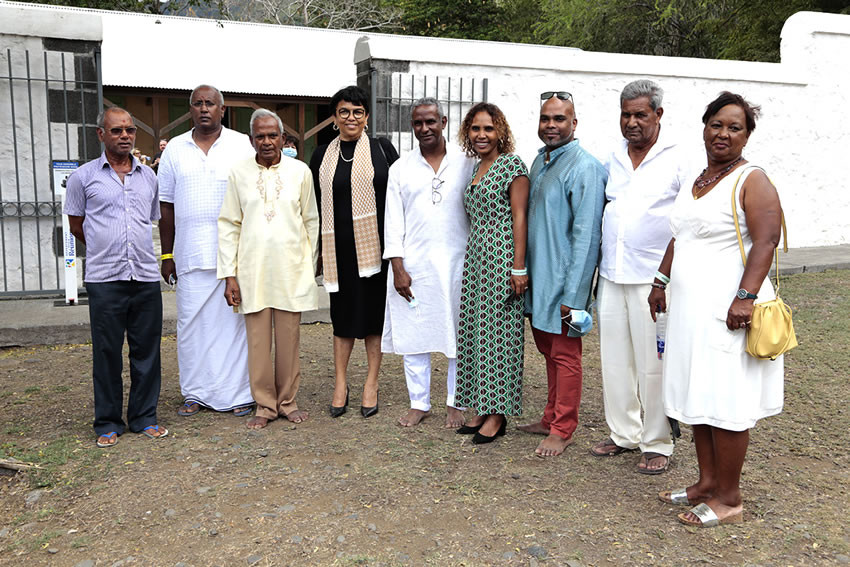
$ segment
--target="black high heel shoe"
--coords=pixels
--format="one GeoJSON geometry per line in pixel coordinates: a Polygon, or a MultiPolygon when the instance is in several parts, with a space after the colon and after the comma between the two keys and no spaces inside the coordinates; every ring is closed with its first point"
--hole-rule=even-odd
{"type": "Polygon", "coordinates": [[[379,410],[379,393],[376,393],[376,405],[369,407],[363,406],[361,405],[360,411],[363,418],[368,418],[377,414],[379,410]]]}
{"type": "Polygon", "coordinates": [[[464,425],[455,430],[456,434],[467,435],[476,434],[483,425],[484,421],[482,423],[476,426],[472,426],[464,425]]]}
{"type": "Polygon", "coordinates": [[[498,431],[492,436],[486,436],[478,432],[475,433],[472,440],[472,444],[486,444],[495,441],[497,437],[504,436],[506,433],[506,425],[507,421],[505,416],[502,416],[502,423],[498,431]]]}
{"type": "Polygon", "coordinates": [[[349,388],[347,385],[346,390],[346,397],[344,406],[340,407],[335,406],[331,404],[329,407],[329,412],[332,418],[337,418],[341,416],[346,413],[349,402],[349,388]]]}

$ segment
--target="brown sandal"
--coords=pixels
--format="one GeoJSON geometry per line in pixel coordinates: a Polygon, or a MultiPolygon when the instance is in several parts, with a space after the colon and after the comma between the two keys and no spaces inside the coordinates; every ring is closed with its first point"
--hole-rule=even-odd
{"type": "Polygon", "coordinates": [[[615,456],[626,452],[630,452],[636,450],[618,446],[610,437],[596,444],[590,448],[590,453],[597,457],[606,457],[615,456]],[[613,449],[607,451],[603,450],[606,447],[613,447],[613,449]]]}

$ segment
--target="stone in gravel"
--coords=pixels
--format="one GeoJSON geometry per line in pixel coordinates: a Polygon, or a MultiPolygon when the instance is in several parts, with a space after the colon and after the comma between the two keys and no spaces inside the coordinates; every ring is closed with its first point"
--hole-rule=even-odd
{"type": "Polygon", "coordinates": [[[349,515],[346,517],[350,519],[356,520],[359,518],[359,514],[357,513],[353,513],[349,515]]]}
{"type": "Polygon", "coordinates": [[[188,567],[186,563],[182,562],[177,562],[174,567],[188,567]]]}
{"type": "Polygon", "coordinates": [[[4,529],[0,530],[0,538],[4,538],[8,537],[10,532],[9,528],[2,528],[4,529]]]}
{"type": "Polygon", "coordinates": [[[20,529],[22,531],[27,531],[37,526],[37,522],[31,522],[21,526],[20,529]]]}
{"type": "Polygon", "coordinates": [[[367,530],[374,532],[377,531],[377,528],[375,524],[374,523],[371,523],[367,524],[367,530]]]}
{"type": "Polygon", "coordinates": [[[240,444],[236,444],[231,447],[233,450],[237,450],[241,449],[241,445],[240,444]]]}
{"type": "Polygon", "coordinates": [[[228,460],[229,465],[230,464],[234,464],[237,463],[238,459],[234,458],[232,458],[228,460]]]}
{"type": "Polygon", "coordinates": [[[850,564],[850,557],[846,555],[840,554],[836,554],[835,558],[838,563],[845,564],[850,564]]]}
{"type": "Polygon", "coordinates": [[[267,518],[277,518],[279,514],[275,513],[264,513],[263,512],[262,517],[267,518]]]}
{"type": "Polygon", "coordinates": [[[28,493],[25,499],[26,506],[31,506],[37,503],[41,499],[43,492],[42,490],[35,490],[28,493]]]}
{"type": "Polygon", "coordinates": [[[124,560],[119,560],[112,563],[111,567],[123,567],[124,563],[125,563],[124,560]]]}
{"type": "Polygon", "coordinates": [[[578,561],[572,560],[568,560],[566,564],[567,566],[568,567],[584,567],[583,564],[578,561]]]}
{"type": "Polygon", "coordinates": [[[216,512],[215,515],[216,518],[220,518],[223,517],[222,513],[218,512],[216,512]]]}
{"type": "Polygon", "coordinates": [[[514,555],[515,555],[514,552],[504,552],[502,556],[504,560],[509,560],[513,559],[514,555]]]}
{"type": "Polygon", "coordinates": [[[513,473],[512,475],[511,473],[511,478],[517,480],[521,478],[519,474],[515,473],[513,473]]]}
{"type": "Polygon", "coordinates": [[[58,553],[59,550],[56,548],[48,548],[47,551],[50,554],[54,554],[58,553]]]}
{"type": "Polygon", "coordinates": [[[218,535],[218,531],[214,528],[211,528],[208,533],[210,536],[214,536],[218,535]]]}
{"type": "Polygon", "coordinates": [[[302,543],[303,539],[302,536],[294,535],[296,536],[292,536],[290,540],[292,544],[298,544],[302,543]]]}
{"type": "Polygon", "coordinates": [[[539,563],[538,560],[534,557],[532,557],[529,562],[529,567],[539,567],[539,563]]]}
{"type": "Polygon", "coordinates": [[[221,437],[217,436],[211,436],[209,439],[210,442],[216,443],[220,441],[221,439],[221,437]]]}
{"type": "Polygon", "coordinates": [[[237,483],[235,486],[235,488],[246,488],[250,486],[250,483],[237,483]]]}
{"type": "Polygon", "coordinates": [[[196,469],[194,468],[199,468],[201,465],[201,463],[199,462],[194,462],[191,464],[191,468],[196,469]]]}
{"type": "Polygon", "coordinates": [[[313,459],[311,462],[311,464],[316,465],[321,464],[322,461],[318,459],[313,459]]]}
{"type": "Polygon", "coordinates": [[[204,495],[208,493],[212,490],[212,487],[205,486],[207,487],[199,487],[196,491],[199,495],[204,495]]]}
{"type": "Polygon", "coordinates": [[[345,536],[343,535],[341,535],[336,538],[337,543],[344,543],[345,541],[345,536]]]}
{"type": "Polygon", "coordinates": [[[315,541],[319,544],[325,543],[327,541],[327,537],[325,536],[318,536],[315,541]]]}
{"type": "Polygon", "coordinates": [[[260,457],[267,457],[269,453],[268,452],[267,450],[262,450],[258,453],[260,457]]]}
{"type": "Polygon", "coordinates": [[[199,523],[194,523],[196,524],[191,524],[193,525],[189,528],[192,529],[199,529],[201,528],[201,524],[199,523]]]}
{"type": "Polygon", "coordinates": [[[295,510],[295,506],[291,504],[287,504],[278,508],[279,511],[282,512],[286,513],[291,512],[295,510]]]}
{"type": "Polygon", "coordinates": [[[74,567],[95,567],[95,564],[93,560],[89,559],[78,562],[74,567]]]}
{"type": "Polygon", "coordinates": [[[175,509],[168,509],[165,511],[165,515],[168,517],[172,517],[176,515],[177,513],[175,509]]]}
{"type": "Polygon", "coordinates": [[[258,563],[262,558],[261,556],[257,555],[252,555],[246,558],[246,560],[249,565],[252,565],[258,563]]]}
{"type": "Polygon", "coordinates": [[[541,558],[546,558],[547,554],[546,550],[542,546],[538,545],[533,545],[528,548],[528,552],[532,557],[541,558]]]}

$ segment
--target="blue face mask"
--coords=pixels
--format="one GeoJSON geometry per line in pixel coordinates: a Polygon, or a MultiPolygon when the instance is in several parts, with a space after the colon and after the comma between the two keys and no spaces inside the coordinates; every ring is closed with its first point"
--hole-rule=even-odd
{"type": "Polygon", "coordinates": [[[289,147],[285,147],[283,148],[282,149],[282,154],[285,156],[292,158],[297,158],[297,151],[295,148],[289,147]]]}
{"type": "Polygon", "coordinates": [[[566,323],[571,329],[581,335],[585,335],[592,329],[593,323],[591,315],[587,311],[574,309],[570,311],[571,320],[566,323]]]}

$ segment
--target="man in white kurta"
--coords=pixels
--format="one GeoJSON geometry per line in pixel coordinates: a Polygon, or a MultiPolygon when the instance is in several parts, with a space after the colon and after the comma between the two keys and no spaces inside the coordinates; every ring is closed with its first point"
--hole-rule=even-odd
{"type": "Polygon", "coordinates": [[[606,190],[607,205],[603,214],[602,245],[598,290],[598,311],[604,406],[610,437],[593,446],[590,452],[596,456],[610,456],[637,449],[643,453],[636,469],[643,474],[658,474],[666,471],[673,448],[671,429],[662,404],[662,366],[656,352],[655,325],[647,309],[647,301],[656,272],[671,237],[669,214],[680,189],[689,185],[689,160],[661,125],[663,91],[653,81],[639,80],[626,85],[621,95],[621,132],[623,137],[603,162],[609,174],[606,190]]]}
{"type": "Polygon", "coordinates": [[[194,90],[190,98],[193,129],[173,139],[165,148],[158,169],[162,218],[159,225],[162,244],[162,274],[166,282],[177,281],[177,348],[180,387],[185,402],[178,412],[182,416],[194,415],[203,407],[218,411],[234,411],[238,416],[248,413],[253,402],[249,389],[246,336],[243,316],[232,312],[222,300],[225,285],[216,278],[217,222],[231,165],[254,154],[247,136],[223,127],[221,123],[224,108],[222,94],[213,87],[202,85],[194,90]]]}
{"type": "Polygon", "coordinates": [[[307,413],[299,409],[295,400],[300,380],[299,346],[301,312],[318,308],[318,293],[314,277],[318,256],[319,219],[310,169],[302,162],[282,155],[283,127],[279,117],[270,111],[260,108],[251,116],[251,135],[257,156],[239,162],[231,168],[226,193],[218,221],[218,278],[226,280],[224,295],[228,305],[236,307],[244,314],[249,346],[248,353],[251,392],[257,404],[256,415],[246,423],[249,428],[260,429],[280,415],[297,424],[308,418],[307,413]],[[274,363],[270,356],[274,339],[274,363]]]}
{"type": "Polygon", "coordinates": [[[433,99],[421,99],[412,106],[411,125],[420,146],[400,159],[390,168],[386,200],[384,258],[391,261],[392,269],[388,275],[387,298],[382,344],[382,352],[403,355],[404,370],[411,403],[409,412],[399,419],[399,425],[416,426],[430,411],[431,353],[441,353],[448,358],[446,427],[455,428],[463,426],[463,413],[454,406],[456,355],[456,338],[459,315],[463,261],[468,233],[468,222],[463,204],[463,192],[471,179],[474,162],[456,146],[448,145],[443,135],[447,120],[438,102],[433,99]]]}

